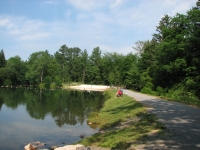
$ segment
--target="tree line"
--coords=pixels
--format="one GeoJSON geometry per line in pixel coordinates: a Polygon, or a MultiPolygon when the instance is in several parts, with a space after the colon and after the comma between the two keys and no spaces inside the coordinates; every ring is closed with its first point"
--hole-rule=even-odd
{"type": "MultiPolygon", "coordinates": [[[[49,88],[53,84],[57,86],[62,86],[63,83],[69,84],[73,82],[85,83],[92,84],[115,85],[125,85],[126,73],[130,67],[130,63],[136,63],[137,59],[137,55],[131,53],[127,55],[120,54],[116,53],[106,53],[102,54],[102,52],[99,47],[94,48],[90,56],[86,50],[82,51],[79,47],[70,48],[65,45],[62,45],[59,50],[54,53],[54,55],[49,54],[48,50],[43,51],[35,52],[31,54],[27,61],[21,60],[20,56],[12,57],[5,61],[5,57],[0,57],[4,60],[0,69],[0,84],[4,86],[8,86],[21,85],[27,84],[44,86],[45,88],[49,88]]],[[[5,56],[3,50],[1,50],[1,56],[5,56]]]]}
{"type": "Polygon", "coordinates": [[[70,48],[63,44],[53,55],[49,54],[48,50],[36,52],[31,54],[27,61],[23,61],[19,56],[12,57],[5,61],[4,51],[1,49],[0,56],[0,85],[18,85],[25,84],[40,85],[41,88],[51,88],[56,86],[60,86],[64,83],[78,82],[90,84],[99,84],[121,86],[146,93],[157,95],[164,95],[173,98],[191,99],[192,100],[200,98],[200,17],[200,10],[198,6],[189,10],[186,15],[178,13],[173,17],[166,15],[161,19],[151,40],[136,42],[133,49],[137,50],[137,54],[130,53],[126,55],[120,54],[115,52],[111,53],[107,52],[103,53],[99,47],[95,47],[90,56],[86,50],[82,50],[78,47],[70,48]]]}

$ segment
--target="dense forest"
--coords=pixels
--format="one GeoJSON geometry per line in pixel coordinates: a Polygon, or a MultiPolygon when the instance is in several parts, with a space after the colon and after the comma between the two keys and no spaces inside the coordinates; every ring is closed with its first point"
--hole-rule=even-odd
{"type": "Polygon", "coordinates": [[[116,52],[110,53],[109,52],[103,53],[99,47],[95,47],[90,56],[86,50],[82,50],[78,47],[70,48],[63,44],[53,55],[49,54],[48,50],[35,52],[31,54],[27,61],[21,60],[20,56],[15,56],[6,60],[3,48],[0,52],[0,86],[33,85],[37,85],[41,88],[54,88],[57,86],[62,86],[63,83],[68,84],[75,82],[90,84],[97,84],[121,86],[150,94],[164,96],[176,99],[198,100],[200,97],[200,11],[199,7],[194,7],[186,13],[186,15],[178,13],[173,17],[166,15],[161,19],[151,40],[136,42],[133,49],[137,50],[137,54],[130,53],[126,55],[115,53],[116,52]]]}

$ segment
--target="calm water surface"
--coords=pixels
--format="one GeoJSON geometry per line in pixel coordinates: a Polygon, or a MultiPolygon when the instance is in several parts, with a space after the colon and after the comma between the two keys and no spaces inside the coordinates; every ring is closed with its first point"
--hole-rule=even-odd
{"type": "Polygon", "coordinates": [[[71,144],[81,140],[79,136],[83,134],[87,136],[91,135],[97,132],[97,129],[94,129],[87,125],[87,119],[90,113],[93,111],[99,110],[101,108],[104,101],[103,94],[100,92],[84,92],[61,90],[47,91],[16,89],[10,89],[0,88],[0,150],[23,150],[25,145],[29,143],[38,141],[46,143],[46,149],[50,146],[57,145],[61,146],[63,141],[67,144],[71,144]]]}

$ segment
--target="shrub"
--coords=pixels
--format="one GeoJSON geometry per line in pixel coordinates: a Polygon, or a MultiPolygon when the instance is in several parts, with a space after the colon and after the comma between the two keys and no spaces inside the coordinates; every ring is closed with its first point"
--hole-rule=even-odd
{"type": "Polygon", "coordinates": [[[175,86],[172,89],[168,90],[168,91],[165,96],[168,98],[173,99],[175,101],[183,102],[184,103],[189,104],[193,104],[199,106],[200,106],[200,102],[198,98],[193,91],[187,91],[184,86],[181,86],[181,84],[179,84],[175,86]]]}
{"type": "Polygon", "coordinates": [[[50,85],[50,89],[55,89],[56,86],[55,83],[53,83],[50,85]]]}
{"type": "Polygon", "coordinates": [[[44,87],[44,83],[40,83],[42,84],[39,84],[39,88],[42,89],[44,89],[45,85],[44,87]]]}
{"type": "Polygon", "coordinates": [[[143,87],[141,91],[142,93],[146,94],[157,95],[157,93],[150,88],[148,87],[143,87]]]}
{"type": "Polygon", "coordinates": [[[158,86],[156,89],[157,93],[159,96],[164,95],[164,91],[162,87],[158,86]]]}

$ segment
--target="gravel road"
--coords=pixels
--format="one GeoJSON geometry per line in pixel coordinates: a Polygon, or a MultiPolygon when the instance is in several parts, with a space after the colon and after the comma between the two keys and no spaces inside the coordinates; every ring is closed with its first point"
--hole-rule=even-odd
{"type": "Polygon", "coordinates": [[[160,98],[143,94],[124,89],[123,90],[124,94],[126,94],[131,97],[140,102],[146,107],[149,112],[156,115],[160,122],[162,122],[167,128],[171,134],[165,138],[157,139],[153,138],[148,140],[147,141],[144,145],[140,145],[135,149],[156,150],[200,150],[200,108],[195,107],[175,102],[160,99],[160,98]]]}

